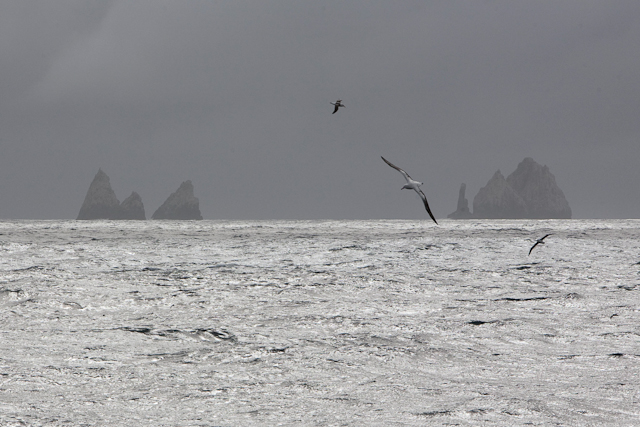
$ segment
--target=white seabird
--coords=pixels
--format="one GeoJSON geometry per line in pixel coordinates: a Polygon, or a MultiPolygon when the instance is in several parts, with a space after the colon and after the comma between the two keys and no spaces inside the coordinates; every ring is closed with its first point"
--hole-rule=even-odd
{"type": "Polygon", "coordinates": [[[544,244],[544,239],[553,234],[546,234],[546,235],[536,240],[536,241],[532,247],[531,247],[528,255],[530,255],[533,249],[539,244],[544,244]]]}
{"type": "Polygon", "coordinates": [[[337,103],[330,103],[335,106],[335,108],[332,114],[335,114],[338,110],[341,107],[345,107],[345,106],[339,98],[336,102],[337,103]]]}
{"type": "Polygon", "coordinates": [[[381,156],[382,160],[390,166],[395,169],[399,171],[404,177],[407,182],[401,189],[413,189],[422,199],[425,207],[432,220],[437,224],[438,224],[436,220],[429,207],[426,196],[420,188],[420,185],[423,185],[423,183],[413,180],[405,171],[398,167],[393,164],[381,156]]]}

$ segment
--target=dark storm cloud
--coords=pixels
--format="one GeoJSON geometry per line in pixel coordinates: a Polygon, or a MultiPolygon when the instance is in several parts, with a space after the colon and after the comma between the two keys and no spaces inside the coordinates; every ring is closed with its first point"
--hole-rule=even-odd
{"type": "Polygon", "coordinates": [[[632,1],[514,2],[510,1],[398,2],[197,1],[172,2],[156,1],[113,1],[3,2],[0,6],[0,141],[3,153],[0,163],[0,216],[19,218],[75,218],[92,177],[100,166],[108,173],[120,200],[134,190],[141,194],[149,215],[185,179],[192,179],[205,218],[422,218],[424,214],[408,194],[398,191],[403,182],[379,160],[380,154],[405,168],[426,184],[424,188],[437,218],[454,210],[459,184],[466,181],[470,200],[498,168],[506,175],[527,155],[550,167],[577,217],[637,217],[640,203],[637,196],[640,125],[638,119],[640,88],[637,77],[640,40],[640,4],[632,1]],[[331,116],[331,103],[341,97],[347,107],[331,116]]]}

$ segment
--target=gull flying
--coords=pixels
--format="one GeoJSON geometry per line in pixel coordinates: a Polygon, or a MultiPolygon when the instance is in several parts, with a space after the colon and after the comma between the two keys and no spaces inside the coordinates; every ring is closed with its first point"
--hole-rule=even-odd
{"type": "Polygon", "coordinates": [[[553,234],[546,234],[546,235],[536,240],[536,241],[532,247],[530,248],[529,255],[530,255],[533,249],[539,244],[544,244],[544,239],[553,234]]]}
{"type": "Polygon", "coordinates": [[[438,224],[436,220],[429,207],[426,196],[420,188],[420,185],[423,185],[423,183],[413,180],[405,171],[398,167],[393,164],[381,156],[382,160],[390,166],[395,169],[399,171],[404,177],[407,182],[401,189],[413,189],[421,198],[428,213],[433,221],[438,224]]]}
{"type": "Polygon", "coordinates": [[[332,114],[335,114],[338,110],[341,107],[345,107],[345,106],[339,98],[336,102],[337,103],[330,103],[335,106],[335,108],[332,114]]]}

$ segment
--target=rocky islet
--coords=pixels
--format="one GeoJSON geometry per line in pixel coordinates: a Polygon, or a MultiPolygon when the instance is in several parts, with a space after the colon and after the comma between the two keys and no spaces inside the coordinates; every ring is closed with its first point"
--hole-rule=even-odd
{"type": "MultiPolygon", "coordinates": [[[[146,220],[144,207],[141,196],[134,190],[121,204],[111,186],[109,176],[100,168],[88,190],[77,218],[79,220],[96,220],[100,219],[115,220],[146,220]]],[[[182,183],[176,192],[172,193],[162,205],[152,214],[152,219],[199,220],[203,219],[199,209],[199,200],[194,195],[193,183],[189,180],[182,183]]]]}

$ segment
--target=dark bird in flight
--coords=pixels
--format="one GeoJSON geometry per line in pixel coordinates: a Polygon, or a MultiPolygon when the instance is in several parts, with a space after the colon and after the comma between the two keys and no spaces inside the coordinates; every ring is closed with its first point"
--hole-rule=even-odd
{"type": "Polygon", "coordinates": [[[544,244],[544,239],[553,234],[546,234],[546,235],[536,240],[536,241],[532,247],[531,247],[528,255],[530,255],[533,249],[539,244],[544,244]]]}
{"type": "Polygon", "coordinates": [[[340,107],[345,107],[345,106],[339,98],[336,102],[337,103],[330,103],[335,106],[335,108],[332,114],[334,114],[338,111],[340,107]]]}
{"type": "Polygon", "coordinates": [[[413,189],[422,199],[425,207],[432,220],[437,224],[438,224],[436,220],[429,207],[426,196],[420,188],[420,185],[423,185],[423,183],[413,180],[405,171],[398,167],[393,164],[381,156],[382,160],[390,166],[395,169],[399,171],[404,177],[407,182],[401,189],[413,189]]]}

